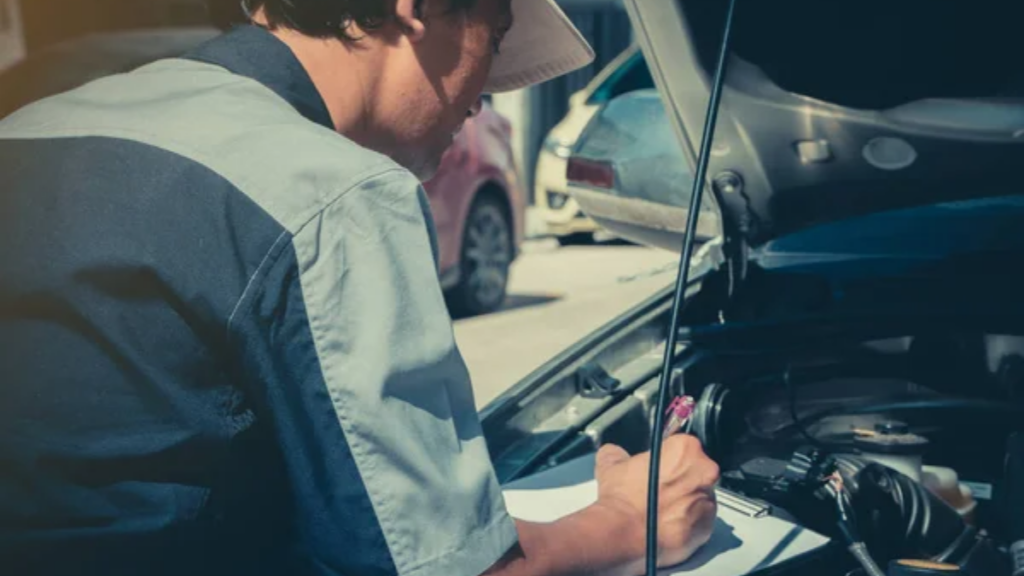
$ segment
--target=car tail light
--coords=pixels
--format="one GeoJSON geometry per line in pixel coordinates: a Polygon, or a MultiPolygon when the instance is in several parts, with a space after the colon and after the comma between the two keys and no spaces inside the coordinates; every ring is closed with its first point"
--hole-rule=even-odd
{"type": "Polygon", "coordinates": [[[587,185],[593,187],[605,189],[613,189],[615,181],[614,169],[611,164],[607,162],[583,159],[575,157],[569,157],[567,164],[566,178],[569,182],[587,185]]]}

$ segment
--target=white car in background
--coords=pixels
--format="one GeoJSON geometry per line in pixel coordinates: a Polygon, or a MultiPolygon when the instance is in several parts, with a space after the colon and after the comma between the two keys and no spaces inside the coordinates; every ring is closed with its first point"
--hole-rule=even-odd
{"type": "Polygon", "coordinates": [[[582,213],[577,204],[566,192],[566,162],[578,137],[601,106],[617,96],[639,89],[653,88],[653,82],[641,51],[634,45],[625,50],[607,65],[587,86],[570,97],[568,114],[548,134],[544,142],[537,161],[534,181],[535,206],[549,233],[557,238],[562,245],[585,243],[593,241],[593,234],[601,228],[582,213]]]}

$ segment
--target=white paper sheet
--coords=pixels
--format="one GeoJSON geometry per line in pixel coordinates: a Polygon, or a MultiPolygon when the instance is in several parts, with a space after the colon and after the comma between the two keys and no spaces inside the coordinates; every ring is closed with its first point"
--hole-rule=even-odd
{"type": "MultiPolygon", "coordinates": [[[[710,541],[685,563],[659,572],[664,576],[680,575],[697,576],[738,576],[748,574],[818,549],[830,541],[827,537],[773,516],[753,518],[719,505],[718,519],[710,541]]],[[[597,500],[597,485],[593,475],[594,458],[590,455],[504,486],[505,503],[512,516],[526,521],[550,522],[579,510],[597,500]]]]}

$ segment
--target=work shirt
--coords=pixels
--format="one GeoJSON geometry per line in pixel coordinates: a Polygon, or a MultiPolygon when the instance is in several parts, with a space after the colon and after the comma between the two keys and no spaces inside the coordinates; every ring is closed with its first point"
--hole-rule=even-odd
{"type": "Polygon", "coordinates": [[[43,575],[347,575],[476,576],[497,560],[517,541],[484,443],[466,368],[457,348],[437,276],[437,251],[428,204],[420,183],[399,165],[336,134],[325,105],[300,63],[285,45],[261,28],[245,25],[176,59],[162,60],[33,104],[0,122],[0,476],[0,573],[43,575]]]}

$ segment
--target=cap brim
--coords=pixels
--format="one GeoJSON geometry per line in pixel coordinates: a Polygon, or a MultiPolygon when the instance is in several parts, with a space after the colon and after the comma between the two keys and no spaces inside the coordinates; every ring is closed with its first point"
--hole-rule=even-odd
{"type": "Polygon", "coordinates": [[[587,66],[594,60],[594,51],[582,35],[553,0],[512,0],[513,25],[504,37],[484,89],[486,93],[507,92],[543,82],[587,66]]]}

